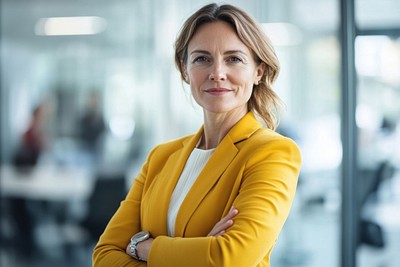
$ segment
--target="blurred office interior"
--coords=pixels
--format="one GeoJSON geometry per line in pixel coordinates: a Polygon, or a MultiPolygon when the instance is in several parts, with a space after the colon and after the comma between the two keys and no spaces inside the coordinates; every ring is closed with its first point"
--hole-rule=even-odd
{"type": "MultiPolygon", "coordinates": [[[[92,249],[105,224],[127,191],[150,149],[158,143],[197,131],[202,121],[202,113],[191,98],[188,87],[183,85],[173,62],[173,43],[182,22],[195,10],[210,1],[196,0],[122,0],[116,1],[96,0],[35,0],[1,0],[1,96],[0,100],[1,172],[0,265],[9,267],[20,266],[90,266],[92,249]]],[[[274,44],[281,63],[281,73],[275,85],[276,90],[286,105],[278,131],[295,139],[301,148],[303,156],[303,166],[292,211],[277,242],[271,261],[273,267],[297,266],[306,267],[400,267],[400,0],[253,0],[224,1],[245,9],[261,23],[274,44]]]]}

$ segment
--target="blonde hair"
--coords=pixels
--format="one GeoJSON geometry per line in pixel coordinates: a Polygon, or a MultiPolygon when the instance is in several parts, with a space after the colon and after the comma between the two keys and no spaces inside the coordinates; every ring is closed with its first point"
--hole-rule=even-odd
{"type": "Polygon", "coordinates": [[[201,8],[188,18],[183,25],[177,38],[175,44],[175,64],[181,74],[181,78],[185,81],[185,75],[182,66],[187,64],[187,51],[189,43],[199,27],[204,24],[221,21],[225,22],[231,25],[236,32],[239,38],[253,53],[254,58],[257,64],[265,63],[266,67],[265,71],[259,83],[253,87],[253,91],[248,103],[248,110],[253,112],[259,116],[265,123],[267,127],[273,130],[277,128],[278,122],[278,112],[281,102],[278,96],[272,89],[272,85],[279,73],[279,62],[271,43],[256,21],[244,11],[232,5],[218,5],[214,3],[205,6],[201,8]]]}

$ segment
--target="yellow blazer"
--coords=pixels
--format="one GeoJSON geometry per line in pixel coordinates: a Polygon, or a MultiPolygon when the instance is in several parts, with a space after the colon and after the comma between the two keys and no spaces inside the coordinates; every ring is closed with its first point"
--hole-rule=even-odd
{"type": "Polygon", "coordinates": [[[176,237],[167,237],[167,214],[170,198],[179,177],[190,154],[195,147],[203,132],[203,127],[195,134],[157,146],[151,151],[139,175],[135,180],[127,196],[109,223],[95,248],[93,255],[93,266],[127,266],[184,267],[223,266],[234,267],[270,266],[270,254],[287,217],[294,197],[301,163],[301,157],[297,145],[290,139],[282,136],[271,130],[263,128],[250,111],[231,129],[218,146],[185,198],[177,215],[175,230],[176,237]],[[147,263],[136,261],[125,253],[130,237],[141,230],[148,230],[155,239],[152,245],[147,263]],[[221,237],[206,237],[218,221],[227,214],[232,206],[236,207],[240,213],[234,218],[234,224],[221,237]]]}

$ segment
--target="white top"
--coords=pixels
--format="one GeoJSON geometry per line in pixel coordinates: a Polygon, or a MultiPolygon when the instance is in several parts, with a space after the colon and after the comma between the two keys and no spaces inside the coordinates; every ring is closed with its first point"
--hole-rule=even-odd
{"type": "Polygon", "coordinates": [[[167,220],[168,235],[172,237],[174,236],[174,231],[176,218],[181,205],[187,194],[192,186],[196,180],[198,176],[215,150],[215,149],[204,150],[196,148],[192,152],[189,157],[178,181],[172,194],[169,205],[167,220]]]}

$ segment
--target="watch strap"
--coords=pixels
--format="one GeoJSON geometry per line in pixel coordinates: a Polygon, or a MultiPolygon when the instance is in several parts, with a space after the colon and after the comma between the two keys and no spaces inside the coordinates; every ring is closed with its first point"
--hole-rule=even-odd
{"type": "Polygon", "coordinates": [[[145,231],[142,231],[132,236],[129,247],[130,255],[134,258],[141,261],[145,261],[145,260],[139,257],[137,253],[137,246],[139,243],[144,241],[148,239],[150,236],[149,232],[145,231]]]}

